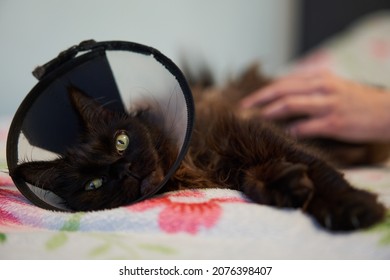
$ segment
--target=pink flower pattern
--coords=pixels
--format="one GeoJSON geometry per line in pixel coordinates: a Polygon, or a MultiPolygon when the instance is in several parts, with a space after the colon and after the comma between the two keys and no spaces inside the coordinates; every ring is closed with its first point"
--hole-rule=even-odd
{"type": "Polygon", "coordinates": [[[385,39],[377,38],[378,39],[371,41],[373,42],[369,42],[371,47],[371,53],[373,57],[379,60],[389,59],[390,57],[390,41],[385,39]]]}
{"type": "Polygon", "coordinates": [[[229,203],[245,202],[245,199],[231,197],[209,198],[202,192],[188,190],[172,194],[167,194],[157,198],[150,199],[126,208],[130,211],[145,211],[159,207],[163,209],[158,213],[158,225],[161,230],[168,233],[175,233],[184,232],[192,234],[198,233],[202,228],[211,229],[218,221],[221,217],[223,209],[220,204],[229,203]]]}
{"type": "Polygon", "coordinates": [[[7,207],[2,207],[12,203],[22,204],[25,204],[25,201],[19,192],[15,190],[11,190],[4,188],[0,188],[0,225],[19,225],[23,223],[14,215],[14,214],[7,210],[7,207]]]}
{"type": "Polygon", "coordinates": [[[2,176],[0,173],[0,186],[10,186],[14,185],[12,179],[8,176],[2,176]]]}

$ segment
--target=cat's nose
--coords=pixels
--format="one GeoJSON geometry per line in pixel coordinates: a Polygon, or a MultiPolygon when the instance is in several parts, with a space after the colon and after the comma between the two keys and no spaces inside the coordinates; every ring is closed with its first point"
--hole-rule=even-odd
{"type": "Polygon", "coordinates": [[[132,163],[126,163],[125,165],[125,169],[131,171],[132,165],[132,163]]]}
{"type": "Polygon", "coordinates": [[[141,177],[133,170],[132,169],[133,165],[131,163],[127,163],[126,165],[125,163],[125,167],[124,170],[128,176],[131,176],[139,181],[141,181],[141,177]]]}
{"type": "Polygon", "coordinates": [[[122,162],[118,162],[111,166],[111,175],[115,177],[120,179],[131,176],[132,177],[139,181],[141,180],[141,178],[137,173],[137,171],[133,170],[133,164],[131,163],[125,162],[127,163],[122,162]]]}

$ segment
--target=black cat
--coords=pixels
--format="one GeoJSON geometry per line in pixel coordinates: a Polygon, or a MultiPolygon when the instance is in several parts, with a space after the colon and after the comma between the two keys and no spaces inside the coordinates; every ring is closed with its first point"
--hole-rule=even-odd
{"type": "MultiPolygon", "coordinates": [[[[312,216],[323,226],[331,230],[350,230],[367,227],[383,219],[385,209],[377,200],[375,195],[352,187],[337,170],[315,152],[291,139],[281,130],[272,124],[253,118],[242,117],[233,107],[228,98],[194,90],[196,103],[196,123],[189,150],[177,171],[160,192],[191,188],[228,188],[242,191],[249,198],[255,202],[278,207],[300,208],[304,212],[312,216]]],[[[156,187],[162,180],[177,156],[177,148],[167,134],[150,121],[154,112],[143,110],[129,114],[113,112],[106,109],[76,88],[69,88],[69,96],[84,128],[77,145],[68,150],[63,156],[53,161],[25,162],[9,172],[14,177],[21,177],[26,181],[40,188],[49,190],[63,198],[69,207],[75,210],[93,210],[111,208],[129,204],[156,187]]]]}

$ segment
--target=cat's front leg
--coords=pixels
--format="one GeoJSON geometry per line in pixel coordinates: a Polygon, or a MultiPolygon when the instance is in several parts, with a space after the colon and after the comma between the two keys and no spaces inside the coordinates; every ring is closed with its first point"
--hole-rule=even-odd
{"type": "Polygon", "coordinates": [[[241,190],[252,200],[261,204],[279,207],[301,208],[306,213],[314,218],[322,226],[333,231],[346,231],[368,227],[379,221],[383,218],[385,210],[384,206],[377,202],[376,196],[368,192],[351,187],[341,174],[329,166],[317,162],[309,167],[302,163],[292,163],[283,159],[269,162],[252,167],[244,171],[243,180],[241,186],[241,190]]]}
{"type": "Polygon", "coordinates": [[[241,185],[241,190],[252,200],[261,204],[270,205],[279,207],[306,208],[313,194],[314,186],[307,174],[308,167],[305,165],[288,162],[283,159],[275,160],[254,166],[245,171],[243,177],[243,181],[241,185]]]}
{"type": "Polygon", "coordinates": [[[303,151],[295,150],[291,157],[300,162],[309,166],[307,173],[313,183],[314,191],[311,199],[303,210],[316,219],[318,223],[330,230],[335,231],[348,231],[362,228],[366,228],[382,220],[384,216],[386,208],[378,201],[376,195],[363,190],[356,189],[344,178],[343,174],[338,171],[333,167],[319,157],[303,151]]]}

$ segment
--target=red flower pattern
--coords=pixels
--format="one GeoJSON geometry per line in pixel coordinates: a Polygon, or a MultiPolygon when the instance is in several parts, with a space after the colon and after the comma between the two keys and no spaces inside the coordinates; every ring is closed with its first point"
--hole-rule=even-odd
{"type": "Polygon", "coordinates": [[[23,198],[19,192],[15,190],[12,190],[4,188],[0,188],[0,225],[8,225],[12,224],[17,225],[21,224],[21,221],[15,216],[10,212],[8,211],[6,207],[1,207],[10,203],[25,204],[25,202],[23,198]]]}
{"type": "Polygon", "coordinates": [[[210,229],[217,223],[221,216],[222,212],[221,203],[227,203],[244,202],[244,199],[231,197],[217,198],[207,198],[203,192],[189,190],[166,195],[156,198],[150,199],[134,205],[127,207],[128,210],[133,211],[145,211],[159,207],[163,208],[158,215],[158,222],[160,229],[168,233],[173,233],[186,232],[191,234],[195,234],[202,228],[210,229]]]}
{"type": "Polygon", "coordinates": [[[372,41],[371,44],[371,52],[373,56],[374,57],[380,60],[386,59],[390,57],[390,42],[383,39],[378,38],[378,39],[372,41]]]}
{"type": "Polygon", "coordinates": [[[8,176],[2,176],[0,173],[0,186],[10,186],[14,185],[12,179],[8,176]]]}

